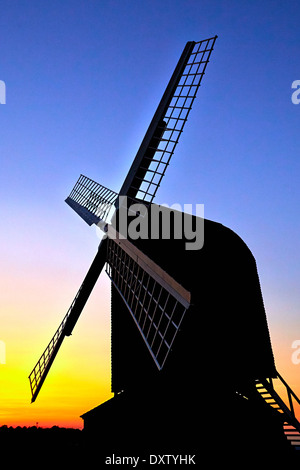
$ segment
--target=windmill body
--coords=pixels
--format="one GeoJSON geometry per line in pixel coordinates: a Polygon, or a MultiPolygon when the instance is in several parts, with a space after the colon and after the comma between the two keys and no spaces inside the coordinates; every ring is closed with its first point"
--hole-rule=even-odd
{"type": "Polygon", "coordinates": [[[187,43],[119,193],[113,191],[81,174],[66,202],[90,225],[97,224],[105,233],[95,257],[65,317],[29,377],[33,402],[36,398],[65,337],[70,336],[96,282],[104,267],[111,280],[112,376],[111,387],[115,397],[82,415],[88,444],[92,446],[101,440],[103,449],[136,450],[140,452],[193,452],[214,447],[216,430],[221,438],[218,448],[296,449],[286,439],[300,439],[300,425],[296,418],[293,403],[300,401],[276,370],[260,285],[255,260],[250,250],[237,234],[218,223],[155,205],[153,200],[160,185],[180,137],[203,77],[217,37],[187,43]],[[130,208],[132,220],[142,217],[143,223],[149,230],[148,236],[138,237],[127,231],[130,218],[123,224],[124,199],[130,208]],[[191,242],[180,223],[200,228],[204,237],[197,250],[187,249],[191,242]],[[155,210],[169,221],[167,238],[162,228],[154,237],[151,231],[155,210]],[[279,380],[288,393],[288,403],[280,398],[274,387],[275,380],[279,380]],[[113,210],[110,224],[107,219],[113,210]],[[290,435],[286,426],[292,428],[290,435]]]}
{"type": "MultiPolygon", "coordinates": [[[[131,293],[118,288],[120,281],[113,287],[112,306],[112,388],[115,393],[131,388],[137,389],[143,382],[149,387],[149,381],[155,381],[155,377],[166,375],[168,384],[173,376],[175,382],[180,378],[185,388],[193,379],[197,384],[199,369],[211,382],[216,378],[229,388],[235,388],[244,381],[251,380],[261,377],[276,377],[276,372],[265,311],[254,257],[248,247],[237,234],[221,224],[203,219],[205,236],[203,248],[199,250],[186,250],[186,238],[180,239],[132,240],[135,246],[156,263],[190,293],[190,304],[180,324],[179,329],[163,368],[158,367],[149,355],[149,366],[145,367],[146,359],[141,360],[142,351],[138,354],[134,353],[136,340],[129,340],[130,334],[126,334],[125,323],[135,323],[141,316],[142,333],[151,350],[157,339],[163,349],[164,339],[169,345],[172,334],[167,331],[167,319],[162,312],[164,299],[159,298],[160,293],[158,289],[149,289],[153,304],[148,318],[135,307],[137,302],[145,302],[144,310],[148,309],[147,299],[144,299],[144,290],[132,282],[131,293]],[[113,308],[120,303],[117,297],[122,297],[123,303],[131,313],[131,317],[127,314],[120,314],[121,306],[113,308]]],[[[180,320],[173,317],[172,320],[177,327],[180,320]]],[[[195,221],[196,216],[185,214],[195,221]]],[[[138,337],[138,329],[134,328],[134,332],[138,337]]]]}
{"type": "MultiPolygon", "coordinates": [[[[166,326],[167,322],[160,308],[160,292],[153,287],[149,293],[154,297],[148,320],[142,317],[141,326],[137,324],[134,297],[148,306],[143,294],[133,282],[126,291],[121,282],[112,283],[112,392],[116,393],[113,399],[83,415],[85,430],[91,437],[99,435],[101,427],[107,428],[105,449],[119,448],[125,450],[132,447],[142,452],[146,450],[145,443],[150,441],[152,451],[159,452],[167,448],[169,452],[179,448],[188,453],[195,452],[200,448],[211,448],[216,423],[226,423],[227,432],[221,439],[225,449],[234,442],[240,448],[261,445],[255,426],[258,419],[262,420],[261,413],[253,414],[252,408],[242,394],[254,393],[255,380],[260,377],[277,377],[265,312],[255,260],[250,250],[237,234],[226,227],[213,221],[204,220],[204,246],[200,251],[185,250],[186,239],[131,240],[134,245],[173,277],[191,294],[190,305],[181,322],[164,367],[160,369],[150,353],[156,328],[162,348],[169,340],[166,326]],[[245,421],[240,426],[242,438],[238,444],[235,426],[242,413],[245,421]],[[126,433],[126,427],[131,426],[134,421],[139,431],[132,442],[132,436],[126,433]],[[198,426],[204,427],[206,434],[195,432],[198,426]]],[[[263,427],[273,433],[276,428],[281,442],[282,435],[282,423],[268,423],[273,414],[271,409],[263,427]]]]}

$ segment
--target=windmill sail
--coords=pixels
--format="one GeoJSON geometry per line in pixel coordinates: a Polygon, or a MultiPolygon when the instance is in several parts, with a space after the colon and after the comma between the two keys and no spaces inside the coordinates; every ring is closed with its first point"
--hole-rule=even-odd
{"type": "Polygon", "coordinates": [[[116,201],[118,195],[113,191],[105,187],[83,175],[80,176],[74,187],[65,202],[82,217],[85,222],[89,225],[96,224],[101,220],[105,221],[111,208],[116,201]]]}
{"type": "MultiPolygon", "coordinates": [[[[185,47],[151,122],[125,180],[120,190],[119,194],[134,202],[136,198],[143,201],[146,206],[153,201],[179,140],[195,99],[216,41],[217,36],[197,42],[188,42],[185,47]]],[[[114,204],[118,207],[117,193],[108,189],[85,176],[81,175],[66,201],[89,225],[96,224],[101,220],[105,220],[110,208],[114,204]]]]}
{"type": "Polygon", "coordinates": [[[126,304],[158,368],[162,369],[166,360],[185,314],[190,305],[190,293],[174,279],[165,272],[127,239],[119,238],[115,232],[111,232],[112,228],[108,228],[108,235],[107,254],[106,272],[126,304]]]}
{"type": "Polygon", "coordinates": [[[198,42],[188,42],[184,50],[161,100],[130,169],[119,194],[125,195],[129,198],[137,198],[146,204],[152,202],[168,166],[187,120],[212,52],[217,36],[198,42]]]}
{"type": "Polygon", "coordinates": [[[87,274],[76,295],[69,309],[51,340],[33,369],[29,376],[32,398],[32,402],[34,402],[41,388],[65,336],[71,335],[72,331],[91,292],[101,272],[105,262],[106,250],[105,246],[106,240],[104,240],[99,249],[89,269],[87,274]]]}
{"type": "MultiPolygon", "coordinates": [[[[152,202],[178,142],[202,79],[217,37],[217,36],[198,42],[188,42],[185,47],[169,83],[147,131],[119,194],[133,200],[137,198],[148,204],[152,202]]],[[[129,307],[129,300],[116,281],[117,266],[113,264],[113,241],[109,240],[109,252],[107,250],[108,239],[104,238],[101,242],[96,256],[86,277],[67,314],[47,347],[29,377],[33,401],[35,400],[48,373],[52,363],[65,336],[70,335],[95,284],[109,254],[111,264],[108,272],[129,307]]],[[[173,282],[162,285],[146,270],[143,278],[149,277],[149,286],[153,284],[154,292],[160,288],[160,299],[165,299],[164,309],[153,294],[152,298],[157,301],[156,312],[163,311],[159,327],[157,320],[147,315],[144,303],[142,315],[146,315],[145,320],[152,323],[148,334],[142,323],[142,317],[136,321],[159,368],[162,367],[188,305],[187,298],[179,296],[177,288],[172,288],[173,282]],[[166,321],[168,326],[162,329],[166,321]],[[154,334],[155,338],[150,337],[154,334]]],[[[118,208],[119,201],[118,194],[86,177],[81,175],[65,202],[81,216],[88,225],[101,223],[106,220],[112,207],[118,208]]],[[[136,280],[142,293],[145,288],[137,276],[136,280]]]]}
{"type": "Polygon", "coordinates": [[[64,336],[63,332],[69,313],[69,311],[62,321],[57,330],[30,374],[29,379],[32,396],[31,402],[35,401],[43,383],[45,379],[59,349],[62,343],[64,336]]]}

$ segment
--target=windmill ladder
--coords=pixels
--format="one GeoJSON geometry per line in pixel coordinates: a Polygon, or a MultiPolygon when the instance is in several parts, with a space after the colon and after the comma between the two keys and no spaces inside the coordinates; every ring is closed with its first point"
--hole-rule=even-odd
{"type": "Polygon", "coordinates": [[[300,424],[295,415],[293,399],[300,405],[300,400],[277,371],[277,376],[287,393],[288,406],[279,395],[274,388],[273,381],[270,377],[270,379],[256,380],[256,389],[265,402],[280,413],[283,418],[283,429],[286,437],[295,450],[300,451],[300,424]]]}

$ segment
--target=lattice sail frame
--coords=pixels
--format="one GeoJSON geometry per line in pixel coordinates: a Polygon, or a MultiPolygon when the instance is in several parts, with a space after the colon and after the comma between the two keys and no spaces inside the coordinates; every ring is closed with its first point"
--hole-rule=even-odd
{"type": "Polygon", "coordinates": [[[66,335],[68,336],[71,334],[75,324],[92,290],[105,263],[106,255],[105,250],[98,250],[94,259],[80,287],[67,312],[58,328],[40,358],[37,362],[29,376],[29,380],[32,394],[32,402],[34,402],[44,382],[52,364],[66,335]],[[80,308],[77,307],[79,303],[80,308]]]}
{"type": "Polygon", "coordinates": [[[190,293],[179,284],[170,276],[126,239],[121,239],[114,233],[113,237],[110,232],[107,246],[107,255],[106,272],[127,306],[159,370],[163,368],[186,312],[190,305],[190,293]]]}
{"type": "Polygon", "coordinates": [[[144,155],[143,159],[148,162],[144,169],[146,173],[140,180],[140,186],[133,187],[136,191],[136,198],[150,204],[153,200],[160,185],[176,146],[183,131],[184,126],[187,120],[210,58],[217,36],[194,43],[194,46],[171,100],[161,119],[161,125],[158,126],[159,132],[154,147],[148,147],[151,156],[144,155]]]}
{"type": "Polygon", "coordinates": [[[28,378],[29,378],[30,385],[32,396],[32,402],[34,401],[42,385],[44,375],[50,366],[53,361],[59,346],[60,340],[62,339],[62,335],[69,313],[70,309],[69,309],[51,340],[38,361],[34,367],[28,378]]]}
{"type": "Polygon", "coordinates": [[[111,209],[114,205],[117,199],[118,195],[117,193],[105,187],[91,179],[81,174],[74,187],[65,202],[79,214],[89,225],[96,224],[101,220],[106,220],[111,209]]]}

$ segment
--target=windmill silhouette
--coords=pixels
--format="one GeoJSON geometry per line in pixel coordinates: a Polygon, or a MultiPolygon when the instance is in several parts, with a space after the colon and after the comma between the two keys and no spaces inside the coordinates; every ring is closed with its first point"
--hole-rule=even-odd
{"type": "MultiPolygon", "coordinates": [[[[113,398],[83,415],[85,429],[92,440],[101,424],[113,438],[118,449],[148,449],[150,440],[153,449],[170,448],[196,450],[201,440],[203,449],[211,447],[218,429],[219,446],[238,448],[244,447],[297,449],[300,438],[300,425],[295,415],[294,402],[300,403],[299,399],[276,370],[255,260],[248,247],[234,232],[218,223],[156,205],[153,201],[183,130],[215,44],[217,36],[197,42],[188,42],[184,49],[119,193],[113,191],[82,175],[78,180],[66,201],[89,225],[97,224],[105,233],[95,257],[68,311],[29,377],[33,403],[37,397],[64,338],[70,336],[104,266],[111,280],[112,384],[113,398]],[[170,222],[168,236],[136,237],[126,231],[130,220],[144,221],[146,227],[153,227],[153,215],[155,211],[170,222]],[[183,223],[204,229],[205,241],[201,249],[187,251],[183,223]],[[283,400],[275,389],[276,379],[287,392],[287,401],[283,400]],[[133,436],[128,431],[128,423],[133,423],[136,431],[133,436]],[[205,432],[200,439],[198,429],[200,425],[205,432]],[[178,225],[182,236],[178,238],[178,225]]],[[[104,444],[113,447],[109,438],[104,444]]]]}

